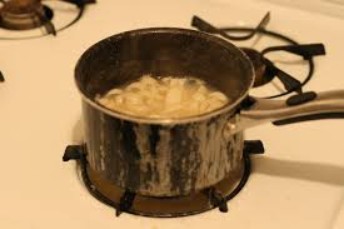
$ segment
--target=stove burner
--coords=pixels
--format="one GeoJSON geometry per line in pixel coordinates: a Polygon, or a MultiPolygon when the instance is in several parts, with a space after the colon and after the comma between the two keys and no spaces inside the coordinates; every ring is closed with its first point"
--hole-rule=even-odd
{"type": "Polygon", "coordinates": [[[240,41],[251,39],[256,35],[265,35],[288,43],[290,45],[283,46],[269,47],[260,52],[250,48],[241,48],[248,56],[251,60],[255,68],[256,78],[254,85],[255,87],[262,86],[271,82],[276,77],[283,85],[286,91],[279,94],[266,97],[264,98],[269,99],[275,98],[295,92],[299,94],[302,93],[302,89],[312,78],[314,71],[314,64],[313,57],[319,55],[325,55],[325,48],[323,44],[314,44],[300,45],[292,39],[284,35],[271,31],[265,29],[266,26],[270,19],[270,15],[271,14],[267,13],[256,28],[244,27],[231,27],[217,28],[204,20],[196,16],[193,17],[191,25],[202,31],[213,34],[217,34],[229,40],[240,41]],[[305,79],[301,82],[286,72],[276,67],[273,62],[264,57],[265,54],[276,51],[283,51],[302,56],[308,63],[308,73],[305,79]],[[237,36],[231,34],[237,34],[247,33],[247,35],[237,36]]]}
{"type": "Polygon", "coordinates": [[[277,51],[285,51],[302,56],[306,60],[310,59],[314,56],[321,55],[325,55],[325,47],[321,44],[309,44],[307,45],[302,45],[280,46],[270,47],[265,49],[260,53],[254,49],[246,48],[241,48],[247,55],[250,59],[253,64],[255,71],[255,77],[256,75],[254,86],[256,87],[264,85],[270,82],[274,77],[278,77],[278,78],[282,83],[287,91],[296,92],[300,94],[302,93],[302,83],[287,73],[278,68],[268,59],[263,56],[267,53],[277,51]]]}
{"type": "Polygon", "coordinates": [[[214,186],[206,189],[196,194],[188,196],[163,198],[136,195],[136,194],[128,190],[124,190],[108,182],[95,172],[89,167],[85,155],[85,151],[83,146],[68,146],[63,157],[63,161],[77,160],[80,165],[82,178],[90,194],[103,203],[116,209],[116,215],[118,216],[123,212],[144,216],[166,218],[175,217],[179,217],[197,214],[216,208],[223,212],[228,212],[227,202],[236,196],[242,189],[245,185],[249,177],[251,171],[250,154],[260,154],[264,153],[264,148],[261,141],[245,141],[244,153],[244,157],[243,161],[244,165],[242,170],[237,172],[237,174],[232,174],[225,179],[214,186]]]}
{"type": "Polygon", "coordinates": [[[52,19],[53,15],[52,10],[47,7],[42,5],[40,0],[12,0],[4,2],[3,8],[0,12],[0,26],[6,29],[13,30],[24,30],[31,29],[39,27],[43,25],[52,19]]]}
{"type": "Polygon", "coordinates": [[[59,0],[51,1],[51,3],[70,4],[76,6],[76,14],[75,18],[70,20],[66,25],[56,27],[53,23],[53,20],[56,15],[54,4],[50,4],[50,1],[45,2],[48,4],[42,4],[42,0],[0,0],[0,28],[8,30],[16,31],[33,30],[42,27],[44,27],[46,33],[40,34],[40,35],[16,37],[11,34],[7,37],[1,36],[0,40],[14,40],[31,39],[49,35],[49,34],[56,35],[58,31],[62,31],[75,23],[80,19],[84,12],[86,4],[95,3],[95,0],[59,0]]]}
{"type": "Polygon", "coordinates": [[[255,71],[255,78],[254,87],[256,87],[264,85],[270,82],[275,76],[272,74],[266,74],[266,66],[263,55],[257,51],[253,49],[249,48],[239,48],[248,56],[252,63],[255,71]]]}

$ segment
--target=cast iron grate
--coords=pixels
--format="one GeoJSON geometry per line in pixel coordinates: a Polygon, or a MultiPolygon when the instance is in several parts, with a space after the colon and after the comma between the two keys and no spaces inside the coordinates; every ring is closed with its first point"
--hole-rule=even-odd
{"type": "MultiPolygon", "coordinates": [[[[250,155],[255,154],[260,154],[264,153],[264,147],[261,141],[245,141],[244,147],[243,158],[244,167],[237,182],[227,190],[228,192],[224,194],[223,187],[225,187],[226,179],[218,185],[208,188],[193,196],[183,197],[177,197],[161,198],[140,196],[128,190],[121,190],[116,193],[117,198],[109,198],[108,194],[104,194],[99,188],[99,185],[94,183],[92,180],[86,156],[85,146],[81,145],[72,145],[67,147],[63,157],[63,161],[76,160],[80,167],[81,176],[84,183],[90,194],[103,203],[114,208],[117,216],[124,212],[142,216],[164,218],[181,217],[198,214],[217,208],[222,212],[228,212],[228,202],[236,196],[243,188],[247,182],[251,172],[251,166],[250,155]]],[[[110,188],[117,188],[113,186],[110,188]]]]}
{"type": "Polygon", "coordinates": [[[255,68],[256,76],[255,86],[261,86],[266,84],[276,77],[282,84],[285,90],[285,91],[278,94],[265,97],[270,99],[280,97],[295,92],[298,94],[302,94],[302,88],[313,78],[315,67],[313,57],[320,55],[325,55],[325,49],[324,45],[320,43],[310,44],[300,44],[291,38],[280,33],[268,30],[265,28],[270,20],[270,13],[268,12],[256,27],[228,27],[218,28],[197,16],[192,17],[192,26],[198,29],[198,30],[212,34],[217,34],[227,39],[235,41],[242,41],[250,39],[256,36],[266,36],[283,41],[290,45],[268,47],[259,52],[259,51],[249,48],[241,48],[248,56],[251,60],[255,68]],[[308,62],[308,72],[306,78],[302,81],[299,80],[285,71],[279,68],[271,61],[265,55],[272,52],[277,52],[282,51],[291,53],[303,57],[304,60],[308,62]],[[232,35],[235,34],[241,34],[246,33],[245,35],[232,35]]]}
{"type": "Polygon", "coordinates": [[[0,40],[21,40],[32,39],[42,37],[49,35],[56,36],[58,32],[60,32],[68,28],[80,20],[84,13],[87,5],[92,3],[96,3],[96,0],[53,0],[55,1],[68,4],[75,6],[75,17],[70,21],[66,24],[57,29],[52,20],[54,16],[54,9],[43,3],[48,2],[52,0],[34,0],[30,1],[28,0],[22,1],[4,0],[0,0],[0,3],[2,3],[2,7],[0,7],[0,28],[8,30],[18,30],[16,31],[32,29],[43,27],[41,34],[37,35],[20,36],[20,37],[13,36],[5,37],[0,37],[0,40]],[[20,14],[20,11],[23,11],[23,6],[16,6],[17,3],[22,4],[27,3],[29,8],[30,7],[34,8],[29,11],[22,14],[20,14]],[[15,7],[14,12],[19,12],[18,15],[17,15],[12,12],[6,12],[8,8],[13,10],[13,4],[15,7]],[[31,6],[34,2],[35,7],[31,6]],[[7,5],[11,5],[11,7],[6,7],[7,5]],[[4,22],[8,21],[8,23],[4,22]]]}

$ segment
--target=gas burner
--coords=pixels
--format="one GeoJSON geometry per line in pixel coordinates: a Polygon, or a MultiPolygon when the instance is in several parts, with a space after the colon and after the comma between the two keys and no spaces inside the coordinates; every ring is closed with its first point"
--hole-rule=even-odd
{"type": "Polygon", "coordinates": [[[79,162],[83,180],[90,194],[103,203],[116,209],[116,215],[118,216],[123,212],[144,216],[164,218],[179,217],[197,214],[216,208],[223,212],[228,212],[227,202],[236,196],[242,189],[245,185],[249,177],[251,170],[250,155],[255,154],[260,154],[264,153],[264,148],[261,141],[245,141],[243,164],[242,169],[235,174],[231,174],[226,178],[214,186],[201,191],[192,195],[186,196],[161,198],[137,195],[129,190],[124,190],[110,183],[103,178],[89,167],[86,158],[85,146],[78,145],[68,146],[63,157],[63,161],[76,160],[79,162]]]}
{"type": "Polygon", "coordinates": [[[24,30],[31,29],[39,27],[43,25],[52,19],[53,13],[51,9],[47,7],[42,5],[40,0],[12,0],[10,1],[4,2],[4,5],[0,13],[0,26],[6,29],[13,30],[24,30]]]}
{"type": "Polygon", "coordinates": [[[194,16],[192,20],[192,25],[201,31],[213,34],[217,34],[229,40],[236,41],[246,41],[257,36],[264,36],[285,42],[288,45],[275,46],[264,48],[260,52],[254,48],[243,47],[242,49],[250,59],[255,69],[256,79],[254,83],[254,87],[260,87],[269,84],[276,78],[282,86],[283,90],[275,95],[265,96],[263,97],[270,99],[286,95],[295,92],[299,94],[302,93],[302,89],[312,78],[314,71],[314,64],[313,57],[320,55],[325,55],[325,48],[323,44],[310,44],[300,45],[294,40],[282,34],[267,30],[265,28],[270,20],[270,13],[267,13],[256,27],[230,27],[218,28],[197,16],[194,16]],[[279,51],[283,51],[300,56],[308,63],[308,73],[304,80],[300,80],[284,71],[281,68],[277,67],[275,63],[267,58],[266,54],[279,51]],[[232,34],[237,34],[236,36],[232,34]]]}
{"type": "Polygon", "coordinates": [[[67,28],[79,20],[84,13],[85,5],[91,3],[95,3],[95,0],[47,0],[43,2],[42,0],[0,0],[0,40],[16,40],[37,38],[51,34],[51,35],[55,35],[59,32],[67,28]],[[73,16],[66,14],[71,12],[73,12],[73,16]],[[72,7],[67,9],[67,6],[72,7]],[[40,29],[44,27],[44,30],[40,29]]]}
{"type": "Polygon", "coordinates": [[[254,87],[258,87],[266,84],[270,82],[274,77],[274,75],[272,74],[266,74],[266,67],[265,61],[263,55],[259,52],[253,49],[249,48],[241,48],[241,49],[250,59],[253,65],[255,72],[255,78],[254,87]]]}
{"type": "Polygon", "coordinates": [[[254,67],[255,71],[255,78],[254,87],[258,87],[269,83],[276,77],[280,80],[287,92],[296,92],[300,94],[302,93],[303,84],[292,76],[280,69],[275,66],[273,62],[266,58],[264,55],[270,52],[277,51],[284,51],[292,53],[296,55],[302,56],[305,60],[309,60],[314,56],[321,55],[325,55],[325,49],[323,44],[310,44],[306,45],[298,45],[280,46],[270,47],[260,52],[250,48],[241,48],[250,59],[254,67]]]}

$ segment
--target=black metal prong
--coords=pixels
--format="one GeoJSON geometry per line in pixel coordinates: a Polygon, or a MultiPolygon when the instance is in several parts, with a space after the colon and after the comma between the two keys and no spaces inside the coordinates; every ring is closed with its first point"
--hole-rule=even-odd
{"type": "Polygon", "coordinates": [[[265,28],[268,24],[270,22],[271,16],[270,12],[267,12],[264,16],[263,18],[257,26],[255,30],[255,31],[264,30],[265,28]]]}
{"type": "Polygon", "coordinates": [[[325,45],[320,43],[316,43],[314,44],[295,45],[277,46],[269,47],[265,49],[261,52],[263,56],[264,55],[271,52],[281,51],[285,51],[291,53],[302,56],[305,60],[312,58],[312,57],[322,55],[326,55],[325,45]]]}
{"type": "Polygon", "coordinates": [[[265,150],[262,141],[258,140],[251,140],[249,141],[245,141],[244,144],[244,152],[247,154],[264,154],[265,150]]]}
{"type": "Polygon", "coordinates": [[[192,20],[191,25],[201,31],[211,33],[216,33],[220,32],[218,29],[206,21],[197,16],[193,16],[192,20]]]}
{"type": "Polygon", "coordinates": [[[131,209],[132,206],[135,199],[136,194],[132,192],[127,190],[122,196],[120,200],[119,206],[116,210],[116,214],[117,218],[122,212],[125,212],[131,209]]]}
{"type": "Polygon", "coordinates": [[[47,20],[46,21],[44,24],[44,26],[48,34],[52,34],[54,36],[58,35],[57,34],[57,33],[54,25],[51,21],[47,20]]]}
{"type": "Polygon", "coordinates": [[[45,29],[47,32],[47,34],[52,34],[54,36],[58,35],[57,34],[56,30],[54,25],[50,20],[44,13],[45,12],[36,11],[36,13],[41,23],[43,23],[43,25],[45,29]]]}
{"type": "Polygon", "coordinates": [[[207,190],[206,192],[210,202],[212,205],[219,208],[219,211],[224,213],[228,212],[228,207],[226,198],[222,195],[222,193],[217,190],[213,187],[212,187],[208,189],[207,190]]]}
{"type": "Polygon", "coordinates": [[[283,85],[286,91],[287,90],[288,92],[292,92],[294,91],[298,93],[302,93],[302,83],[298,80],[294,78],[294,77],[275,66],[271,61],[266,58],[264,58],[264,62],[266,66],[265,73],[265,74],[272,75],[276,76],[280,81],[283,85]]]}
{"type": "Polygon", "coordinates": [[[0,72],[0,83],[3,82],[5,82],[5,79],[1,71],[0,72]]]}
{"type": "Polygon", "coordinates": [[[90,4],[94,3],[92,4],[96,3],[96,0],[62,0],[62,1],[73,4],[80,8],[85,6],[86,4],[90,4]]]}
{"type": "Polygon", "coordinates": [[[242,36],[232,36],[222,29],[214,26],[213,25],[197,16],[193,16],[192,20],[191,25],[201,31],[211,33],[218,34],[230,40],[246,40],[251,38],[256,35],[258,31],[261,31],[265,29],[270,20],[270,12],[267,12],[265,16],[263,18],[259,23],[255,29],[250,32],[246,35],[242,36]]]}
{"type": "Polygon", "coordinates": [[[66,162],[70,160],[78,160],[82,159],[83,153],[83,151],[82,146],[78,145],[70,145],[66,147],[65,152],[63,156],[63,161],[66,162]]]}

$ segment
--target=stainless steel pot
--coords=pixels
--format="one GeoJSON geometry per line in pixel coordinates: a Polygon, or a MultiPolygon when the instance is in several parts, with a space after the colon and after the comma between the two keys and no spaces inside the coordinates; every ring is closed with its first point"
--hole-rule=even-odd
{"type": "Polygon", "coordinates": [[[77,85],[83,97],[82,101],[88,162],[91,170],[113,184],[141,195],[164,197],[187,195],[216,184],[229,175],[242,169],[243,139],[243,129],[266,122],[275,122],[275,124],[285,124],[304,120],[344,116],[344,91],[328,92],[318,94],[312,93],[292,97],[286,101],[257,100],[249,97],[249,91],[254,82],[254,70],[247,56],[232,44],[220,38],[197,31],[173,28],[153,28],[126,32],[108,38],[97,43],[84,53],[77,64],[75,75],[77,85]],[[195,76],[204,80],[227,95],[233,102],[222,108],[212,112],[189,118],[175,119],[154,119],[132,116],[109,110],[94,101],[95,96],[106,92],[113,87],[119,86],[134,80],[144,74],[151,74],[155,76],[195,76]]]}

